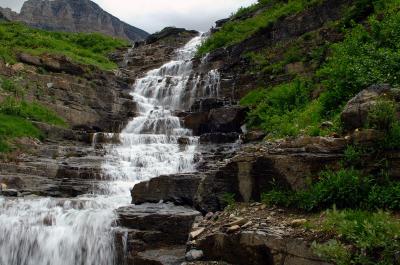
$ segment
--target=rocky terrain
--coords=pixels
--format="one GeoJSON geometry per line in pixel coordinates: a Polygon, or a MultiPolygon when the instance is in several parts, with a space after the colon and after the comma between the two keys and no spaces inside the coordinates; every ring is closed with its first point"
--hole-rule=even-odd
{"type": "MultiPolygon", "coordinates": [[[[316,71],[317,64],[295,59],[284,64],[280,72],[271,75],[251,70],[254,65],[248,56],[249,52],[267,51],[271,61],[282,61],[283,51],[301,37],[311,32],[318,35],[303,43],[299,49],[307,53],[307,48],[327,42],[336,43],[344,39],[344,33],[328,26],[342,17],[343,7],[353,2],[328,0],[297,13],[283,17],[237,44],[214,50],[205,57],[193,59],[194,69],[185,89],[187,106],[175,113],[185,127],[191,129],[198,140],[195,172],[169,175],[165,174],[137,184],[131,189],[132,205],[116,209],[115,244],[118,264],[169,265],[230,265],[278,265],[328,265],[337,263],[315,253],[315,244],[343,238],[332,231],[326,232],[319,228],[326,218],[326,212],[311,212],[266,203],[262,196],[278,187],[291,192],[303,192],[322,179],[321,172],[327,171],[336,172],[344,167],[345,159],[357,157],[362,163],[360,173],[378,177],[384,170],[384,177],[393,181],[400,180],[400,153],[398,148],[378,149],[377,144],[384,140],[386,133],[379,128],[366,128],[371,110],[384,98],[392,100],[396,122],[400,116],[400,93],[393,85],[381,83],[363,87],[343,107],[337,115],[342,131],[321,136],[301,135],[265,141],[267,134],[258,128],[246,129],[249,107],[237,104],[241,98],[260,85],[274,85],[290,81],[298,75],[309,77],[316,71]],[[212,89],[209,78],[218,78],[218,93],[212,97],[205,98],[199,88],[212,89]],[[361,147],[367,151],[360,154],[349,153],[348,147],[361,147]]],[[[108,144],[120,142],[118,134],[130,118],[137,116],[137,107],[129,93],[131,84],[147,72],[160,66],[174,58],[176,50],[196,36],[199,32],[176,28],[167,28],[137,43],[130,50],[120,49],[109,56],[118,64],[118,70],[106,71],[72,62],[67,57],[44,54],[39,56],[20,53],[16,65],[0,64],[0,74],[4,76],[21,76],[20,85],[29,88],[28,98],[37,100],[55,111],[70,124],[70,129],[34,122],[46,135],[43,141],[28,138],[18,139],[19,150],[5,157],[0,164],[1,194],[13,197],[46,196],[72,198],[100,188],[104,177],[101,166],[108,144]]],[[[247,19],[239,16],[217,22],[215,33],[230,20],[247,19]]],[[[187,136],[178,139],[180,148],[185,149],[190,140],[187,136]]],[[[391,264],[399,264],[398,251],[391,253],[391,264]]],[[[321,129],[334,127],[333,121],[324,121],[319,125],[321,129]]],[[[354,254],[356,248],[346,241],[345,250],[354,254]]],[[[6,18],[14,19],[19,15],[3,12],[6,18]]],[[[21,14],[34,2],[26,2],[21,14]]],[[[312,97],[319,97],[320,91],[312,91],[312,97]]],[[[125,37],[138,40],[123,30],[125,37]]],[[[54,5],[62,1],[53,1],[42,5],[54,5]]]]}
{"type": "Polygon", "coordinates": [[[7,8],[0,8],[0,12],[11,21],[20,21],[37,28],[56,31],[79,32],[97,32],[116,37],[126,39],[132,41],[137,41],[144,40],[149,34],[142,30],[127,24],[103,10],[95,3],[89,0],[59,0],[55,1],[27,0],[24,4],[19,14],[7,8]]]}

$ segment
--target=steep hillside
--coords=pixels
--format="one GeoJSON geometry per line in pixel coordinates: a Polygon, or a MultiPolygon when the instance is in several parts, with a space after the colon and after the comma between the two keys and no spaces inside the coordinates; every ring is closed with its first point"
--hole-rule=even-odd
{"type": "Polygon", "coordinates": [[[399,78],[397,62],[398,55],[396,42],[399,19],[399,1],[348,0],[334,1],[274,1],[266,0],[242,10],[223,23],[199,49],[198,55],[208,54],[209,68],[219,68],[222,76],[221,94],[241,101],[242,104],[251,108],[248,118],[248,123],[251,127],[262,129],[272,137],[307,135],[327,135],[341,132],[339,114],[348,100],[362,90],[373,84],[387,83],[397,87],[399,78]],[[333,126],[322,128],[321,123],[332,120],[333,126]]]}
{"type": "Polygon", "coordinates": [[[28,0],[24,4],[21,10],[20,15],[8,9],[0,9],[1,13],[13,21],[21,21],[33,27],[48,30],[74,32],[85,32],[89,33],[96,32],[105,34],[111,36],[126,39],[132,41],[137,41],[144,40],[149,34],[146,32],[121,21],[117,18],[106,12],[99,6],[95,3],[89,0],[58,0],[54,1],[32,0],[28,0]]]}

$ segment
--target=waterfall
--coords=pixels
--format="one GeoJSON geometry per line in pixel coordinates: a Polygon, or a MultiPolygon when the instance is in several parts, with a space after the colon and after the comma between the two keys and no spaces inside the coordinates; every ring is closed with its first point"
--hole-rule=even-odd
{"type": "MultiPolygon", "coordinates": [[[[193,38],[185,47],[177,50],[176,59],[155,70],[148,72],[146,76],[136,81],[131,94],[138,106],[137,117],[133,118],[119,135],[119,142],[105,145],[106,153],[103,165],[104,179],[101,183],[101,187],[92,194],[80,196],[74,199],[62,199],[38,197],[29,197],[16,199],[0,197],[0,265],[115,265],[114,234],[114,225],[116,218],[114,210],[130,203],[130,190],[134,184],[160,175],[194,171],[197,139],[193,137],[190,130],[184,128],[179,117],[175,116],[176,111],[185,109],[187,103],[185,99],[192,94],[198,94],[187,88],[192,86],[191,82],[199,78],[192,76],[192,60],[203,36],[193,38]]],[[[217,71],[211,71],[208,76],[202,95],[218,95],[219,77],[217,71]]],[[[93,148],[97,146],[98,135],[94,135],[93,148]]],[[[103,137],[114,139],[115,135],[105,133],[103,137]]]]}

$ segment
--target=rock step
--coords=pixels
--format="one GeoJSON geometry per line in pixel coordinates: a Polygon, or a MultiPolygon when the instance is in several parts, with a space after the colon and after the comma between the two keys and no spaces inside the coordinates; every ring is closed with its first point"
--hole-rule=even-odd
{"type": "Polygon", "coordinates": [[[163,203],[155,204],[147,203],[140,205],[133,205],[117,209],[118,218],[117,223],[119,226],[116,238],[117,256],[121,264],[171,265],[180,265],[185,259],[186,243],[192,226],[196,217],[200,216],[200,213],[192,209],[174,205],[169,203],[167,204],[163,203]]]}
{"type": "Polygon", "coordinates": [[[145,182],[142,182],[134,186],[131,192],[132,196],[132,203],[137,204],[148,202],[156,203],[160,201],[168,202],[172,202],[178,205],[187,205],[192,206],[194,202],[194,195],[196,194],[198,186],[201,180],[202,176],[196,173],[189,174],[184,174],[166,175],[157,177],[145,182]]]}
{"type": "Polygon", "coordinates": [[[0,183],[5,184],[7,188],[16,190],[23,196],[32,194],[41,196],[62,197],[75,197],[80,195],[89,193],[93,191],[93,189],[99,190],[100,186],[98,181],[77,179],[60,179],[48,178],[41,176],[30,174],[15,174],[12,173],[8,174],[0,174],[0,183]]]}

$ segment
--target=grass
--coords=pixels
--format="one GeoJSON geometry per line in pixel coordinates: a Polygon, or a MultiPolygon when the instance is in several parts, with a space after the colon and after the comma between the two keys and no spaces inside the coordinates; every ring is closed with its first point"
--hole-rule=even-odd
{"type": "Polygon", "coordinates": [[[31,137],[40,139],[42,136],[42,134],[38,128],[34,126],[31,122],[21,117],[10,115],[6,115],[0,112],[0,153],[8,152],[12,150],[9,142],[13,139],[23,137],[31,137]]]}
{"type": "Polygon", "coordinates": [[[260,29],[270,26],[280,18],[286,16],[300,12],[306,8],[321,2],[320,0],[314,0],[310,1],[302,0],[276,1],[273,0],[269,1],[259,1],[259,3],[249,8],[242,9],[238,11],[235,16],[237,17],[256,10],[263,6],[269,4],[272,6],[259,14],[243,20],[232,20],[223,25],[222,29],[216,32],[199,47],[198,51],[198,55],[201,56],[216,49],[239,43],[249,37],[260,29]]]}
{"type": "Polygon", "coordinates": [[[53,111],[37,102],[29,102],[24,99],[25,91],[14,80],[3,77],[0,80],[0,90],[9,95],[0,102],[0,153],[12,151],[13,142],[16,138],[25,137],[29,137],[41,139],[43,135],[38,128],[33,125],[33,121],[41,122],[57,126],[65,127],[67,126],[66,122],[53,111]]]}
{"type": "Polygon", "coordinates": [[[350,264],[359,265],[391,265],[396,264],[397,257],[400,246],[400,221],[383,212],[369,212],[357,210],[351,210],[339,211],[335,210],[326,212],[326,216],[321,228],[322,232],[329,234],[335,234],[338,239],[332,240],[323,244],[313,243],[314,251],[321,257],[328,261],[340,265],[346,265],[350,264]]]}
{"type": "MultiPolygon", "coordinates": [[[[400,87],[400,55],[399,51],[400,35],[398,31],[400,24],[399,0],[359,0],[345,10],[341,23],[336,21],[329,24],[332,29],[343,31],[344,37],[343,41],[335,44],[329,44],[316,32],[307,33],[296,40],[288,43],[278,43],[273,47],[268,47],[266,51],[251,52],[243,56],[250,60],[252,67],[251,73],[257,72],[262,75],[271,76],[284,74],[286,65],[293,62],[302,62],[307,68],[307,74],[291,74],[292,81],[253,90],[241,100],[241,104],[250,107],[248,115],[248,124],[250,128],[263,129],[272,138],[278,138],[301,135],[322,136],[341,132],[340,113],[347,101],[362,90],[374,84],[388,83],[394,87],[400,87]],[[365,15],[366,9],[373,13],[364,24],[358,24],[354,21],[365,15]],[[330,121],[334,124],[329,128],[320,125],[325,121],[330,121]],[[345,29],[341,28],[346,24],[350,24],[345,29]],[[297,102],[292,101],[295,97],[297,102]]],[[[387,136],[384,145],[390,148],[400,148],[400,124],[394,123],[390,129],[379,127],[373,119],[372,112],[370,121],[371,127],[385,131],[387,136]]],[[[382,118],[383,112],[393,112],[394,107],[387,104],[375,112],[378,118],[382,118]]],[[[283,5],[282,1],[277,1],[277,5],[283,5]]]]}
{"type": "MultiPolygon", "coordinates": [[[[260,89],[252,91],[240,101],[241,105],[251,107],[247,119],[248,125],[252,128],[256,128],[264,130],[268,134],[270,138],[277,138],[287,136],[295,136],[300,134],[317,135],[325,135],[337,130],[338,124],[331,128],[321,128],[320,123],[323,118],[321,116],[321,105],[320,101],[311,99],[312,86],[308,80],[297,80],[287,83],[278,85],[269,89],[260,89]]],[[[337,116],[333,120],[338,123],[337,116]]]]}
{"type": "Polygon", "coordinates": [[[118,48],[123,47],[129,44],[124,40],[117,39],[96,33],[86,34],[88,33],[69,33],[53,32],[30,28],[20,23],[4,22],[0,24],[0,59],[8,63],[12,64],[16,62],[17,53],[24,52],[35,55],[45,54],[43,53],[64,55],[70,58],[76,62],[88,65],[93,65],[102,69],[107,70],[116,68],[116,64],[108,59],[108,54],[118,48]]]}

